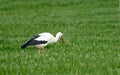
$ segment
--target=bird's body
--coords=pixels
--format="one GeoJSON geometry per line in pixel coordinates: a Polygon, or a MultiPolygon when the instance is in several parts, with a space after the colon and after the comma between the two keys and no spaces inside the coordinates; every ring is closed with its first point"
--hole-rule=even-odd
{"type": "Polygon", "coordinates": [[[45,41],[45,43],[36,45],[38,48],[41,48],[46,46],[51,43],[55,43],[56,42],[54,36],[52,34],[48,33],[42,33],[38,35],[41,36],[37,38],[34,40],[41,41],[45,41]]]}
{"type": "Polygon", "coordinates": [[[26,48],[28,46],[34,45],[38,47],[40,49],[42,49],[46,46],[51,43],[53,43],[57,42],[60,37],[64,43],[62,36],[63,34],[60,32],[57,33],[55,37],[50,33],[46,32],[45,33],[41,33],[35,36],[28,41],[20,47],[22,48],[26,48]]]}

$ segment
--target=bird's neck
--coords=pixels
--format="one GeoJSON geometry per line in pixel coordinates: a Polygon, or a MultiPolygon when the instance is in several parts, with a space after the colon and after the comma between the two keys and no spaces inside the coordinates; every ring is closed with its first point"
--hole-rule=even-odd
{"type": "Polygon", "coordinates": [[[57,42],[59,38],[59,35],[57,33],[55,37],[55,42],[57,42]]]}

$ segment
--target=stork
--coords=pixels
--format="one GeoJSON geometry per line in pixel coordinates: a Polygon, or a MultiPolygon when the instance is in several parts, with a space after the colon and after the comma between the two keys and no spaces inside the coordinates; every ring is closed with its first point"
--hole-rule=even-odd
{"type": "Polygon", "coordinates": [[[43,33],[41,33],[33,37],[20,47],[23,48],[21,49],[28,47],[26,46],[30,46],[34,45],[39,48],[38,53],[40,53],[43,49],[45,51],[44,47],[48,45],[48,44],[55,43],[57,42],[60,37],[62,41],[64,44],[64,41],[63,34],[60,32],[57,33],[55,37],[50,33],[46,32],[43,33]]]}

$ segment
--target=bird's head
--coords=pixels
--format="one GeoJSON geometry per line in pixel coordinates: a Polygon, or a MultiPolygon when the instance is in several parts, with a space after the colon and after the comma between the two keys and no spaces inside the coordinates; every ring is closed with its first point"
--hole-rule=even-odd
{"type": "Polygon", "coordinates": [[[59,32],[56,34],[60,37],[58,38],[62,38],[61,39],[64,44],[64,40],[63,35],[61,32],[59,32]]]}

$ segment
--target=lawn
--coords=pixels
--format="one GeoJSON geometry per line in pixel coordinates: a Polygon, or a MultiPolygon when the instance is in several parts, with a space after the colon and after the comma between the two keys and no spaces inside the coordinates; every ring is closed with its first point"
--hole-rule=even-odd
{"type": "Polygon", "coordinates": [[[0,0],[0,75],[120,75],[120,20],[119,1],[117,0],[0,0]],[[65,44],[62,44],[60,40],[56,43],[52,45],[47,46],[46,49],[46,54],[42,53],[38,54],[38,50],[35,46],[27,47],[27,48],[23,50],[19,47],[23,44],[29,39],[33,36],[42,32],[49,32],[53,34],[54,36],[59,31],[63,33],[64,34],[65,44]]]}

